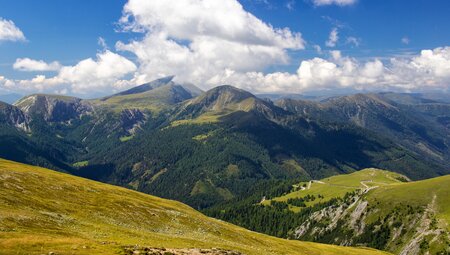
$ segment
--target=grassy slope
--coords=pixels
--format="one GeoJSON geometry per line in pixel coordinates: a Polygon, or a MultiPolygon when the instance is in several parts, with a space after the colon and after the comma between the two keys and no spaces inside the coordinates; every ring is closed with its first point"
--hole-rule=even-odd
{"type": "Polygon", "coordinates": [[[379,203],[377,207],[381,208],[380,213],[387,212],[396,205],[401,204],[408,204],[412,206],[416,206],[425,207],[433,202],[433,197],[436,196],[435,200],[434,209],[438,218],[442,219],[446,222],[447,228],[450,232],[450,226],[448,225],[450,222],[450,175],[444,176],[421,181],[384,186],[373,190],[367,195],[366,199],[372,204],[379,203]]]}
{"type": "MultiPolygon", "coordinates": [[[[402,183],[396,179],[403,176],[392,172],[375,169],[365,169],[350,174],[338,175],[320,180],[321,183],[317,182],[312,182],[309,189],[295,191],[283,196],[272,199],[278,201],[285,201],[291,198],[295,198],[304,197],[308,195],[315,195],[316,200],[305,203],[308,207],[319,202],[325,202],[337,197],[343,197],[347,192],[351,192],[360,189],[364,189],[362,182],[368,186],[382,186],[395,183],[402,183]],[[318,199],[317,198],[319,194],[325,198],[318,199]]],[[[308,188],[308,182],[303,182],[298,185],[301,186],[306,185],[308,188]]],[[[292,206],[291,210],[297,211],[300,209],[292,206]]],[[[269,204],[271,200],[266,200],[263,204],[269,204]]]]}
{"type": "MultiPolygon", "coordinates": [[[[366,226],[374,223],[379,225],[380,219],[386,219],[383,226],[390,229],[391,234],[386,245],[385,249],[397,254],[416,238],[419,245],[425,237],[431,248],[423,248],[434,254],[441,252],[445,249],[447,231],[450,231],[450,175],[414,182],[402,182],[396,179],[403,176],[391,172],[373,169],[366,169],[352,174],[335,176],[320,180],[325,183],[312,183],[311,188],[292,192],[286,195],[272,199],[276,201],[285,201],[290,198],[298,198],[310,195],[322,195],[326,198],[305,203],[310,206],[321,201],[326,201],[334,197],[342,197],[348,192],[365,188],[362,183],[373,188],[363,198],[373,210],[365,210],[362,219],[366,226]],[[396,221],[404,225],[399,229],[404,229],[401,236],[393,237],[395,232],[400,228],[391,225],[396,221]],[[436,217],[436,226],[427,227],[427,222],[431,221],[436,217]],[[438,229],[443,230],[442,234],[431,233],[438,229]],[[420,208],[423,210],[418,212],[416,208],[420,208]],[[421,232],[425,235],[420,237],[421,232]],[[428,209],[430,213],[425,213],[428,209]]],[[[346,230],[346,226],[334,232],[343,234],[346,230]]],[[[301,208],[290,206],[291,210],[300,212],[301,208]]],[[[349,219],[343,218],[347,225],[351,225],[349,219]]],[[[263,204],[269,205],[271,200],[265,200],[263,204]]],[[[320,222],[326,224],[328,217],[320,222]]]]}
{"type": "Polygon", "coordinates": [[[175,104],[173,91],[171,91],[172,86],[163,86],[144,92],[135,94],[121,95],[114,96],[104,101],[99,99],[91,100],[91,102],[97,105],[105,106],[115,111],[119,111],[127,109],[134,109],[148,110],[157,113],[175,104]]]}
{"type": "Polygon", "coordinates": [[[161,247],[182,248],[194,247],[199,248],[209,248],[216,247],[241,251],[247,254],[382,254],[382,252],[366,249],[348,248],[303,242],[283,240],[252,232],[230,224],[207,217],[181,203],[163,199],[121,188],[92,181],[40,168],[4,160],[0,160],[0,254],[42,254],[51,251],[64,254],[113,254],[120,251],[122,245],[132,245],[136,244],[161,247]]]}

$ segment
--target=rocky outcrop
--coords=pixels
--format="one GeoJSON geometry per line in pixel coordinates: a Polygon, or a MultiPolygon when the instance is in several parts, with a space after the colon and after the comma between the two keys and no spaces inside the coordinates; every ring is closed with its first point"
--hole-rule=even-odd
{"type": "Polygon", "coordinates": [[[130,247],[124,247],[124,254],[129,255],[141,254],[154,255],[205,255],[203,254],[210,255],[243,255],[242,253],[235,251],[230,251],[216,248],[208,249],[178,249],[158,248],[134,246],[130,247]]]}
{"type": "MultiPolygon", "coordinates": [[[[450,233],[444,228],[439,226],[439,222],[435,216],[435,196],[427,208],[415,207],[407,205],[399,205],[388,211],[381,212],[376,205],[371,205],[365,198],[364,194],[368,192],[370,188],[355,193],[343,200],[339,200],[334,204],[324,208],[311,214],[305,222],[297,228],[294,232],[293,238],[301,240],[315,241],[346,246],[367,246],[404,255],[426,254],[431,246],[439,247],[449,242],[450,238],[450,233]]],[[[435,254],[445,254],[450,251],[445,249],[440,253],[435,254]]]]}
{"type": "Polygon", "coordinates": [[[14,106],[4,103],[0,103],[0,122],[4,123],[8,125],[13,126],[20,130],[27,132],[31,131],[30,130],[29,124],[30,122],[30,118],[22,111],[18,108],[14,106]]]}
{"type": "Polygon", "coordinates": [[[133,135],[134,134],[140,129],[143,124],[145,124],[147,117],[141,110],[135,109],[126,109],[121,112],[121,116],[120,119],[122,127],[126,132],[133,135]]]}
{"type": "Polygon", "coordinates": [[[78,119],[85,115],[91,114],[94,110],[93,106],[89,103],[79,98],[62,96],[40,95],[32,95],[22,99],[18,101],[15,105],[28,115],[34,117],[34,116],[41,117],[46,121],[51,122],[66,122],[74,119],[78,119]]]}

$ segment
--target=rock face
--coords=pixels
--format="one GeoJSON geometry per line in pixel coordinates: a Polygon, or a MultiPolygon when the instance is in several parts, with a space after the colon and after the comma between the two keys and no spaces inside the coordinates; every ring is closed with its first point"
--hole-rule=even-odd
{"type": "Polygon", "coordinates": [[[135,134],[137,130],[139,130],[141,127],[145,122],[147,118],[147,116],[141,111],[137,109],[126,109],[121,112],[121,124],[123,129],[130,134],[135,134]]]}
{"type": "Polygon", "coordinates": [[[5,123],[8,125],[14,126],[15,127],[26,132],[30,131],[29,123],[31,119],[18,108],[14,106],[4,103],[0,102],[0,122],[5,123]]]}
{"type": "Polygon", "coordinates": [[[205,255],[203,254],[210,255],[243,255],[242,253],[235,251],[231,251],[214,248],[212,249],[175,249],[157,248],[135,246],[131,247],[124,247],[124,254],[129,255],[141,254],[152,255],[205,255]]]}
{"type": "Polygon", "coordinates": [[[83,115],[86,115],[90,113],[94,110],[91,104],[81,99],[73,97],[58,96],[42,95],[32,95],[22,99],[18,101],[15,105],[22,110],[22,111],[30,116],[37,116],[42,117],[45,121],[52,122],[65,122],[70,120],[79,118],[83,115]]]}
{"type": "MultiPolygon", "coordinates": [[[[344,199],[311,214],[307,220],[294,231],[293,238],[301,240],[315,241],[334,244],[344,246],[367,246],[392,252],[400,255],[421,254],[428,254],[424,252],[432,245],[438,247],[442,244],[448,243],[450,239],[450,233],[444,228],[445,224],[440,227],[436,215],[436,195],[425,208],[399,204],[389,213],[383,217],[380,217],[380,210],[377,205],[371,204],[366,200],[364,195],[370,190],[377,187],[371,187],[354,193],[344,199]],[[376,218],[375,222],[367,223],[369,218],[376,218]]],[[[445,249],[435,254],[448,254],[449,250],[445,249]]]]}

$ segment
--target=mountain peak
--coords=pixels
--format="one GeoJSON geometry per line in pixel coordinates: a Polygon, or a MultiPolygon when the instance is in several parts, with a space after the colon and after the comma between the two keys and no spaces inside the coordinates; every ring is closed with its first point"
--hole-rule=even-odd
{"type": "Polygon", "coordinates": [[[204,108],[209,110],[218,111],[222,111],[226,109],[230,110],[230,108],[236,108],[236,104],[240,104],[244,101],[253,101],[257,98],[251,93],[241,89],[239,89],[230,85],[223,85],[214,88],[195,98],[188,103],[191,105],[200,105],[204,108]]]}
{"type": "Polygon", "coordinates": [[[168,76],[127,90],[110,96],[95,100],[93,100],[94,104],[120,109],[130,108],[150,110],[154,112],[158,112],[178,103],[185,101],[201,94],[203,91],[192,84],[187,83],[185,84],[178,84],[173,81],[174,76],[168,76]]]}
{"type": "Polygon", "coordinates": [[[173,80],[175,76],[168,76],[140,85],[132,88],[122,92],[117,93],[113,95],[102,98],[101,100],[104,101],[108,100],[110,98],[117,96],[121,96],[135,94],[143,93],[154,89],[174,82],[171,80],[173,80]]]}
{"type": "Polygon", "coordinates": [[[239,102],[249,98],[256,98],[254,95],[249,92],[235,87],[230,85],[223,85],[216,87],[208,91],[204,94],[199,97],[198,96],[198,100],[215,100],[222,99],[224,103],[228,103],[239,102]]]}
{"type": "Polygon", "coordinates": [[[183,107],[180,113],[181,118],[194,118],[204,114],[210,114],[223,116],[238,112],[253,112],[270,120],[276,119],[278,116],[286,113],[285,111],[269,102],[263,100],[255,96],[249,92],[230,85],[222,85],[217,87],[213,88],[199,96],[186,102],[183,107]]]}

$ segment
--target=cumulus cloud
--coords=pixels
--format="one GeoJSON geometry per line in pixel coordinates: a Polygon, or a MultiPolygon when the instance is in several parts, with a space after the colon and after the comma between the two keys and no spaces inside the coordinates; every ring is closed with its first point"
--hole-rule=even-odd
{"type": "MultiPolygon", "coordinates": [[[[83,60],[72,66],[60,66],[58,62],[58,74],[52,77],[47,77],[44,75],[37,75],[33,78],[29,80],[11,80],[1,76],[0,85],[8,89],[12,89],[24,91],[36,91],[58,93],[67,92],[68,87],[72,93],[82,94],[98,92],[104,92],[105,89],[121,89],[125,86],[129,86],[129,81],[124,82],[122,78],[135,72],[137,68],[133,62],[122,56],[108,50],[105,50],[97,54],[96,59],[89,58],[83,60]]],[[[44,69],[52,65],[44,62],[26,59],[19,59],[14,65],[15,68],[21,70],[36,70],[39,68],[44,69]]]]}
{"type": "Polygon", "coordinates": [[[335,47],[339,39],[339,33],[337,28],[333,28],[330,33],[329,36],[329,37],[325,44],[326,44],[327,47],[335,47]]]}
{"type": "Polygon", "coordinates": [[[59,79],[66,83],[72,84],[72,89],[77,92],[81,92],[96,88],[97,89],[110,86],[119,79],[130,73],[134,72],[137,68],[134,63],[124,57],[107,50],[98,54],[96,60],[89,58],[81,61],[74,66],[66,66],[61,69],[57,77],[59,79]]]}
{"type": "Polygon", "coordinates": [[[341,6],[353,5],[354,4],[358,1],[356,0],[313,0],[313,4],[316,6],[317,6],[336,5],[341,6]]]}
{"type": "Polygon", "coordinates": [[[4,19],[0,17],[0,41],[25,41],[25,37],[22,31],[17,27],[16,26],[13,21],[4,19]]]}
{"type": "Polygon", "coordinates": [[[45,61],[41,60],[35,60],[28,58],[18,58],[13,65],[13,68],[17,70],[24,71],[56,71],[60,70],[61,66],[60,62],[55,61],[50,63],[46,63],[45,61]]]}
{"type": "Polygon", "coordinates": [[[177,79],[201,84],[215,74],[227,69],[240,72],[255,71],[260,71],[273,64],[289,64],[288,50],[299,50],[304,48],[305,43],[300,34],[292,32],[287,28],[275,28],[265,23],[250,13],[244,10],[243,6],[236,0],[179,0],[169,4],[163,0],[148,1],[142,0],[131,0],[124,6],[124,15],[119,22],[125,30],[145,33],[144,38],[125,43],[117,42],[116,49],[123,51],[128,51],[136,55],[139,63],[138,75],[144,79],[150,80],[162,76],[173,74],[177,74],[177,79]]]}
{"type": "Polygon", "coordinates": [[[217,84],[239,84],[242,88],[258,92],[301,92],[325,89],[351,89],[373,91],[382,90],[405,91],[425,91],[434,89],[445,90],[450,90],[450,47],[442,47],[432,50],[423,50],[416,56],[409,58],[393,58],[385,63],[378,59],[362,62],[354,58],[342,56],[341,51],[332,51],[329,59],[315,58],[302,61],[296,73],[278,72],[266,74],[262,72],[255,72],[239,73],[231,70],[227,70],[215,76],[211,81],[217,84]]]}

